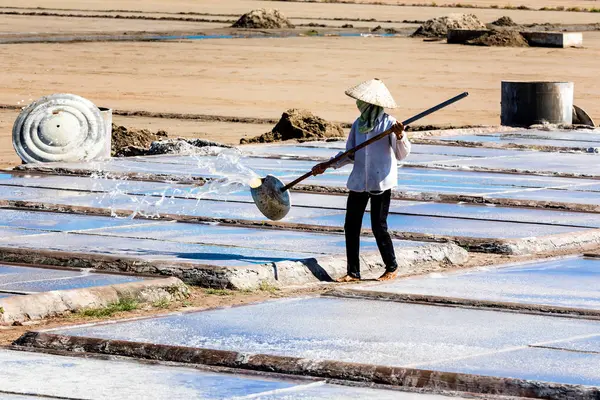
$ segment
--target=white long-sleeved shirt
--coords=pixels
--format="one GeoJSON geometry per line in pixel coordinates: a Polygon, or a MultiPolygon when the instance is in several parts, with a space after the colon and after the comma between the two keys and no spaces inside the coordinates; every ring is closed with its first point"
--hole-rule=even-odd
{"type": "MultiPolygon", "coordinates": [[[[397,161],[401,161],[409,155],[412,145],[405,134],[401,140],[393,133],[375,142],[356,152],[353,160],[347,156],[332,166],[337,169],[350,163],[354,163],[353,169],[347,183],[347,189],[358,192],[376,192],[388,190],[397,186],[398,166],[397,161]]],[[[365,134],[358,131],[358,120],[353,124],[346,143],[346,151],[362,143],[392,127],[396,122],[395,118],[384,113],[377,121],[372,131],[365,134]]]]}

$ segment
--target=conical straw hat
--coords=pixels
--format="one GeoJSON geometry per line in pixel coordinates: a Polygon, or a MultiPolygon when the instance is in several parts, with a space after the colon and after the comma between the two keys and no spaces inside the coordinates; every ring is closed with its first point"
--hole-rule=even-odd
{"type": "Polygon", "coordinates": [[[386,108],[396,108],[398,107],[391,94],[383,82],[376,78],[371,80],[363,82],[358,85],[346,90],[345,94],[355,99],[386,108]]]}
{"type": "Polygon", "coordinates": [[[346,94],[354,99],[361,100],[367,103],[386,108],[394,108],[398,107],[391,93],[382,81],[376,78],[365,82],[346,90],[346,94]]]}

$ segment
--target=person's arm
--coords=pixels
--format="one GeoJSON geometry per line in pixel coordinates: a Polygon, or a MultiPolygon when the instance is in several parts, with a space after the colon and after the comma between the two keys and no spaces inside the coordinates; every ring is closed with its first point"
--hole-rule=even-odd
{"type": "MultiPolygon", "coordinates": [[[[349,155],[344,157],[340,160],[330,166],[329,167],[325,165],[327,163],[321,163],[312,168],[313,175],[319,175],[324,173],[327,168],[331,167],[337,169],[354,162],[354,156],[349,155]]],[[[346,144],[346,152],[356,146],[355,145],[354,125],[353,125],[349,134],[346,144]]],[[[334,158],[342,154],[344,152],[340,151],[334,158]]]]}
{"type": "Polygon", "coordinates": [[[391,145],[394,151],[396,158],[400,161],[406,158],[410,154],[411,148],[411,144],[407,136],[404,131],[404,127],[401,122],[396,122],[393,126],[393,133],[390,135],[391,139],[391,145]]]}

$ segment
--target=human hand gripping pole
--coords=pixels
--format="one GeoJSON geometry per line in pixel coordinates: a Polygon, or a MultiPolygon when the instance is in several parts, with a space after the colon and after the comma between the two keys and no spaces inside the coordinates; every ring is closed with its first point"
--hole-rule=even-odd
{"type": "MultiPolygon", "coordinates": [[[[268,175],[264,178],[255,178],[250,183],[252,196],[256,205],[263,214],[268,218],[272,220],[280,220],[288,213],[291,207],[291,203],[288,190],[299,183],[308,178],[316,174],[312,170],[286,185],[272,175],[268,175]]],[[[351,156],[361,149],[387,136],[398,129],[394,126],[353,148],[346,151],[326,162],[319,164],[323,171],[330,167],[347,156],[351,156]]],[[[464,92],[406,120],[401,123],[404,127],[420,119],[460,100],[468,96],[468,92],[464,92]]]]}

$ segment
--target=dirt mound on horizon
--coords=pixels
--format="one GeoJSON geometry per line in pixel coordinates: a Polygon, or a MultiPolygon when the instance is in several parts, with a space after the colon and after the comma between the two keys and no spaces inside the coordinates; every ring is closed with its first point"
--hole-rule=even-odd
{"type": "Polygon", "coordinates": [[[263,29],[271,29],[294,28],[294,26],[279,10],[273,9],[257,9],[251,11],[248,13],[241,16],[232,26],[234,28],[263,29]]]}
{"type": "Polygon", "coordinates": [[[241,139],[240,144],[251,143],[264,143],[296,139],[297,140],[314,140],[335,137],[345,137],[343,129],[339,124],[329,122],[311,113],[310,111],[298,109],[290,109],[283,113],[281,118],[272,131],[251,139],[241,139]]]}
{"type": "Polygon", "coordinates": [[[414,32],[412,36],[421,37],[427,37],[431,38],[436,37],[446,37],[449,29],[465,29],[476,30],[485,29],[486,27],[474,14],[460,14],[456,13],[454,14],[450,14],[446,16],[434,18],[427,21],[414,32]]]}
{"type": "Polygon", "coordinates": [[[112,132],[111,155],[116,156],[126,148],[132,146],[142,148],[149,148],[153,141],[166,139],[168,136],[167,132],[160,130],[155,133],[145,129],[129,129],[124,126],[119,126],[115,124],[112,124],[112,132]]]}
{"type": "Polygon", "coordinates": [[[489,33],[484,34],[474,39],[468,41],[465,43],[472,45],[487,46],[510,47],[530,47],[527,41],[518,31],[512,30],[494,30],[489,33]]]}
{"type": "Polygon", "coordinates": [[[513,27],[518,25],[518,24],[514,22],[511,18],[507,16],[504,16],[491,23],[491,25],[506,27],[513,27]]]}

